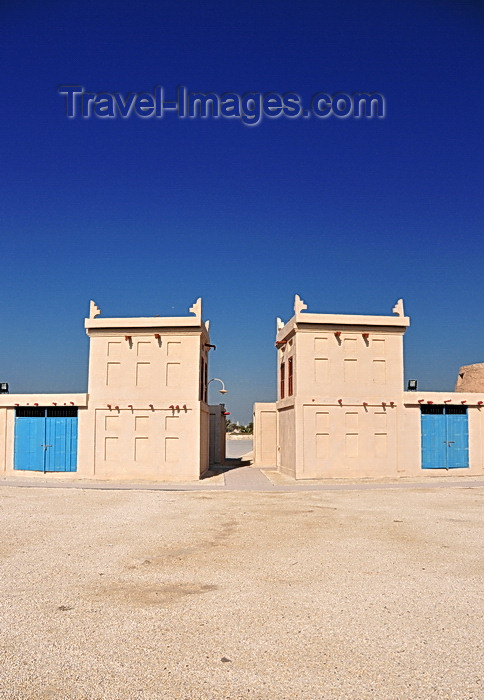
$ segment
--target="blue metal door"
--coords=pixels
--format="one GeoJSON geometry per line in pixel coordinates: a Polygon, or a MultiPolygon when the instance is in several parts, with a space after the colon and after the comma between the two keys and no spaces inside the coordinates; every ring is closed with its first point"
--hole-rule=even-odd
{"type": "Polygon", "coordinates": [[[467,408],[457,406],[455,407],[446,407],[446,428],[447,434],[446,438],[447,444],[447,468],[468,468],[469,464],[468,431],[468,421],[467,408]]]}
{"type": "Polygon", "coordinates": [[[468,420],[466,407],[460,406],[441,406],[427,405],[421,407],[421,431],[422,469],[438,469],[465,468],[469,467],[468,452],[468,420]]]}
{"type": "Polygon", "coordinates": [[[15,430],[14,469],[50,472],[77,471],[77,409],[65,408],[22,408],[17,410],[15,430]]]}
{"type": "Polygon", "coordinates": [[[16,418],[15,427],[14,469],[23,470],[44,471],[45,418],[35,416],[21,416],[16,418]]]}
{"type": "Polygon", "coordinates": [[[48,472],[69,471],[76,471],[77,463],[77,417],[52,417],[46,416],[46,439],[45,462],[44,471],[48,472]]]}

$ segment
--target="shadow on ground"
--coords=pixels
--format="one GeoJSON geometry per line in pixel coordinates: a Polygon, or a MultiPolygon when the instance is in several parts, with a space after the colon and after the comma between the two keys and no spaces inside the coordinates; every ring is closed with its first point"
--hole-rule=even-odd
{"type": "Polygon", "coordinates": [[[211,477],[231,471],[243,467],[250,466],[251,461],[243,457],[238,458],[227,458],[223,464],[219,465],[214,465],[210,466],[209,470],[203,475],[202,480],[208,479],[211,477]]]}

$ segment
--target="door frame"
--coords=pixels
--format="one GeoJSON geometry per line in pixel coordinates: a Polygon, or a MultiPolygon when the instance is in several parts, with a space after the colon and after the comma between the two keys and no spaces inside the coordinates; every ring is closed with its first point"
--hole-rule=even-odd
{"type": "Polygon", "coordinates": [[[453,406],[433,404],[420,406],[421,446],[421,469],[442,469],[469,468],[469,446],[468,413],[466,406],[453,406]],[[464,451],[466,455],[465,463],[458,464],[459,456],[464,451]],[[457,429],[460,423],[461,431],[457,429]],[[455,440],[460,436],[460,441],[455,440]]]}
{"type": "Polygon", "coordinates": [[[14,441],[14,470],[21,471],[33,471],[45,473],[56,472],[77,472],[78,428],[78,407],[21,407],[16,409],[15,418],[14,441]]]}

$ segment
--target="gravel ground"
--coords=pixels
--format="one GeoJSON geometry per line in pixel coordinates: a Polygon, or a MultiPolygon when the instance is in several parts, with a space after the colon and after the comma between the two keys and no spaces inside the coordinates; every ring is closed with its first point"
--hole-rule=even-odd
{"type": "Polygon", "coordinates": [[[481,573],[482,488],[382,490],[290,493],[97,491],[76,489],[31,489],[0,486],[1,630],[0,699],[125,700],[314,699],[387,700],[482,699],[482,596],[481,573]]]}

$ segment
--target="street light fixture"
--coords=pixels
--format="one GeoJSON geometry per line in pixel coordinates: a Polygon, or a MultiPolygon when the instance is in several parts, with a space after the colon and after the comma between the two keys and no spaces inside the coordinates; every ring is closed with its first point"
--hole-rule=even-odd
{"type": "Polygon", "coordinates": [[[225,388],[224,382],[221,379],[217,378],[214,378],[210,379],[207,385],[207,388],[209,384],[214,381],[219,381],[222,385],[222,389],[219,390],[219,393],[223,394],[222,395],[227,393],[227,391],[225,388]]]}

